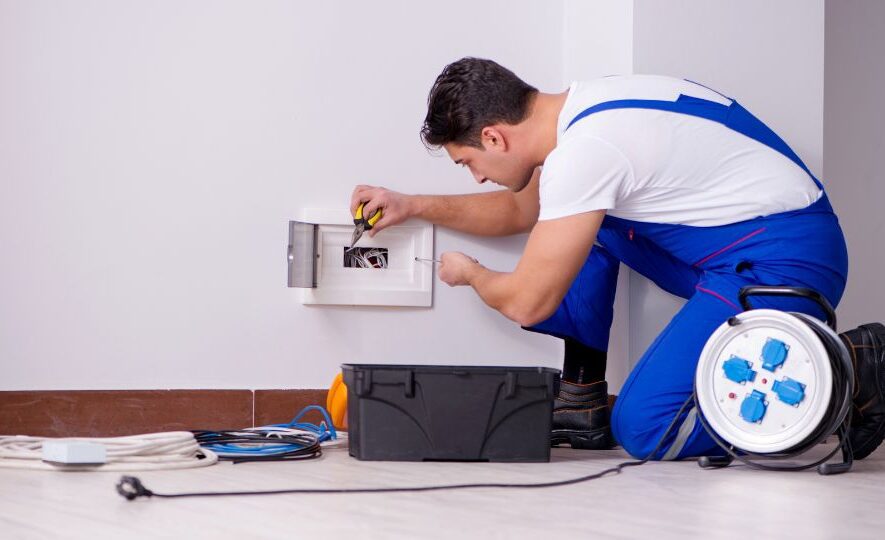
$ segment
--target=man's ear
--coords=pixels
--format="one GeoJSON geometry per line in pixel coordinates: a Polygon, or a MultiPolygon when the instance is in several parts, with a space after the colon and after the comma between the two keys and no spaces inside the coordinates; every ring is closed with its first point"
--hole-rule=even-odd
{"type": "Polygon", "coordinates": [[[491,150],[506,151],[508,146],[508,142],[504,135],[503,131],[496,126],[485,126],[481,132],[481,143],[486,150],[491,150]]]}

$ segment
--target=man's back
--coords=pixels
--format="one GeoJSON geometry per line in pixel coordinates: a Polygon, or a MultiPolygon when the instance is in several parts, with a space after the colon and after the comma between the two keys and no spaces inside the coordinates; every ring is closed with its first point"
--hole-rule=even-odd
{"type": "Polygon", "coordinates": [[[600,103],[627,100],[626,106],[648,100],[674,102],[682,95],[705,100],[727,107],[732,100],[699,84],[668,77],[648,75],[610,76],[592,81],[573,83],[559,118],[557,148],[548,156],[541,179],[541,219],[552,219],[582,211],[606,209],[609,215],[637,221],[704,226],[721,225],[806,207],[820,197],[821,191],[804,170],[782,154],[717,122],[675,112],[643,108],[618,108],[597,112],[568,125],[583,111],[600,103]]]}

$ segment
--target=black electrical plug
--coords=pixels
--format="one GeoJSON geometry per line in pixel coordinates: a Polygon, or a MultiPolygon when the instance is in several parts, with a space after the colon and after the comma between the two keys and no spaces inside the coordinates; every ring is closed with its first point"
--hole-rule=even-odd
{"type": "Polygon", "coordinates": [[[119,494],[130,501],[142,496],[149,497],[153,495],[153,492],[146,488],[137,477],[131,476],[122,476],[116,485],[116,489],[119,494]]]}

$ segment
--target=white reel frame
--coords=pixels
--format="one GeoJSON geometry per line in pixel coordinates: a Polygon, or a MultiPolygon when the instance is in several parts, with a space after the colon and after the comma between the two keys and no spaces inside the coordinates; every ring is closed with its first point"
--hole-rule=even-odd
{"type": "MultiPolygon", "coordinates": [[[[815,329],[842,345],[835,331],[835,313],[827,300],[814,290],[788,287],[744,287],[740,293],[740,301],[746,311],[731,318],[714,331],[704,347],[697,366],[695,384],[696,404],[707,427],[715,432],[714,439],[732,455],[726,459],[701,458],[701,467],[726,466],[742,452],[779,458],[801,446],[819,431],[833,400],[842,398],[834,395],[832,356],[815,329]],[[746,298],[752,296],[788,296],[808,298],[818,303],[827,315],[828,324],[807,315],[770,309],[752,309],[746,298]],[[722,445],[723,440],[731,450],[722,445]]],[[[819,471],[824,474],[847,471],[851,464],[850,454],[843,449],[845,464],[820,464],[819,471]]],[[[846,350],[841,346],[842,361],[850,365],[846,350]]]]}

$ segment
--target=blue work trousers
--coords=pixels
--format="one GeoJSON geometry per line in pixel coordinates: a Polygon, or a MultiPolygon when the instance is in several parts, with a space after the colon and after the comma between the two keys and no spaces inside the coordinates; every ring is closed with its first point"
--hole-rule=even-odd
{"type": "MultiPolygon", "coordinates": [[[[730,317],[742,311],[738,298],[740,288],[749,285],[784,285],[813,288],[822,294],[835,306],[843,294],[847,273],[847,254],[842,231],[825,195],[807,208],[717,227],[695,227],[636,222],[606,216],[590,255],[555,314],[531,330],[575,339],[591,347],[607,351],[619,261],[641,274],[665,290],[688,301],[644,353],[620,391],[611,419],[614,437],[633,457],[644,458],[649,454],[693,390],[694,376],[700,354],[711,333],[730,317]]],[[[655,457],[673,459],[716,453],[715,444],[696,420],[697,411],[687,408],[655,457]]],[[[761,297],[752,300],[754,306],[806,313],[824,319],[824,313],[812,302],[801,298],[761,297]]]]}

